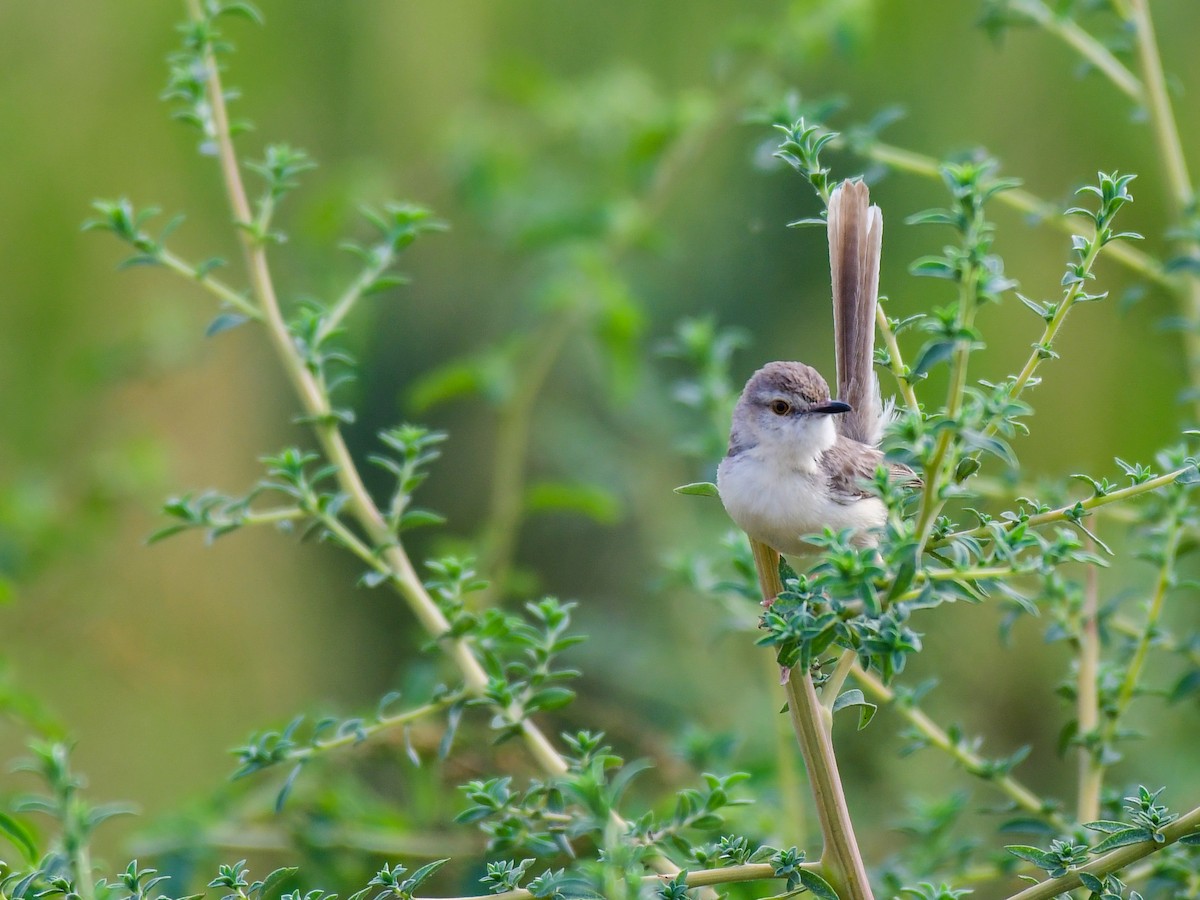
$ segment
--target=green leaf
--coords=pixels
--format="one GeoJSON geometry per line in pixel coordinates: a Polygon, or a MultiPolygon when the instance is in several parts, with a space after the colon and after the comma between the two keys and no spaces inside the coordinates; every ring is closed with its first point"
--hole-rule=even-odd
{"type": "Polygon", "coordinates": [[[399,521],[400,530],[407,530],[412,528],[444,524],[446,521],[445,517],[433,511],[420,508],[413,508],[402,515],[399,521]]]}
{"type": "Polygon", "coordinates": [[[227,331],[249,321],[249,317],[239,313],[222,313],[213,319],[205,331],[205,337],[210,338],[225,331],[227,331]]]}
{"type": "Polygon", "coordinates": [[[716,497],[719,496],[718,490],[716,485],[710,482],[697,482],[683,485],[673,489],[674,493],[685,495],[708,496],[716,497]]]}
{"type": "Polygon", "coordinates": [[[271,872],[264,880],[258,894],[259,898],[266,897],[268,893],[278,886],[284,881],[291,878],[298,872],[298,868],[294,867],[282,867],[271,872]]]}
{"type": "Polygon", "coordinates": [[[866,700],[862,691],[858,689],[851,689],[839,695],[835,701],[832,709],[834,713],[846,708],[859,707],[859,719],[858,730],[863,730],[870,723],[878,709],[877,705],[866,700]]]}
{"type": "Polygon", "coordinates": [[[952,355],[955,347],[955,342],[948,340],[930,342],[923,348],[917,361],[914,365],[910,374],[912,378],[919,377],[927,373],[933,366],[949,359],[952,355]]]}
{"type": "Polygon", "coordinates": [[[800,883],[810,891],[817,900],[839,900],[839,896],[829,883],[816,873],[806,869],[800,869],[797,873],[800,883]]]}
{"type": "Polygon", "coordinates": [[[27,862],[34,863],[38,858],[38,851],[32,833],[25,825],[2,810],[0,810],[0,833],[7,837],[9,841],[21,851],[27,862]]]}
{"type": "Polygon", "coordinates": [[[1120,847],[1144,842],[1153,839],[1154,835],[1149,829],[1127,826],[1125,830],[1114,833],[1103,841],[1091,848],[1093,854],[1099,855],[1120,847]]]}

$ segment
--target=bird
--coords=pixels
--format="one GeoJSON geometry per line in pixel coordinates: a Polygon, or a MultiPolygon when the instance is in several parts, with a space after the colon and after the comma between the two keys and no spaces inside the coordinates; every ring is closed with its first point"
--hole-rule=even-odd
{"type": "MultiPolygon", "coordinates": [[[[787,556],[809,556],[817,549],[805,539],[829,529],[838,532],[849,529],[854,545],[867,548],[878,544],[878,532],[888,519],[885,504],[865,486],[885,459],[878,445],[892,411],[881,403],[879,385],[873,369],[875,323],[883,222],[880,208],[871,204],[866,183],[847,180],[834,189],[829,199],[827,216],[833,300],[838,399],[833,399],[827,382],[814,367],[795,361],[772,361],[750,376],[734,408],[727,453],[717,468],[717,492],[729,516],[752,538],[787,556]]],[[[917,476],[904,465],[890,465],[890,475],[900,481],[913,482],[917,476]]]]}

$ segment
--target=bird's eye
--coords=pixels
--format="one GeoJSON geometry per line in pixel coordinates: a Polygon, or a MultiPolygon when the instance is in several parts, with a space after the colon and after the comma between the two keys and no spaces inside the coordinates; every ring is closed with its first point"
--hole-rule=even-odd
{"type": "Polygon", "coordinates": [[[771,411],[780,416],[787,415],[792,409],[791,405],[786,401],[782,399],[776,399],[770,402],[769,407],[771,411]]]}

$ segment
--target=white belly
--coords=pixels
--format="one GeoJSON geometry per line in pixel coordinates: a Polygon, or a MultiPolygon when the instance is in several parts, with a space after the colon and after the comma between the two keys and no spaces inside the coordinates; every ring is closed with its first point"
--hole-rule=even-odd
{"type": "Polygon", "coordinates": [[[800,537],[821,533],[827,528],[837,531],[849,528],[859,533],[859,544],[873,544],[875,540],[866,532],[885,523],[886,509],[878,498],[862,498],[847,504],[832,502],[823,473],[816,467],[811,471],[776,466],[754,456],[752,450],[735,457],[726,457],[718,468],[717,478],[718,492],[729,515],[749,536],[769,545],[780,553],[795,555],[811,554],[814,548],[800,537]]]}

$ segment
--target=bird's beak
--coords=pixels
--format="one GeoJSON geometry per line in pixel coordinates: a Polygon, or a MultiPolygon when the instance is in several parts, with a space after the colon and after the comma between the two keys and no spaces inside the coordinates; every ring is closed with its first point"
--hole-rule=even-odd
{"type": "Polygon", "coordinates": [[[853,409],[849,404],[839,400],[831,400],[826,403],[811,408],[810,412],[814,413],[829,414],[840,414],[848,412],[853,409]]]}

